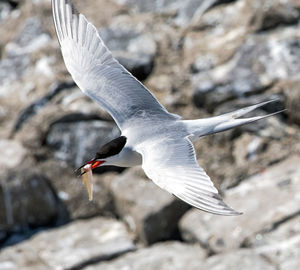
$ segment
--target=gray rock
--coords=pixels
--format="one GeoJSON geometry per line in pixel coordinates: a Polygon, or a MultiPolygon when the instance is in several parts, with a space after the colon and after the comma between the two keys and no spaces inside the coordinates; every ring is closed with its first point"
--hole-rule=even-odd
{"type": "Polygon", "coordinates": [[[180,221],[180,226],[183,237],[188,241],[198,241],[213,251],[218,252],[237,248],[254,239],[257,234],[261,234],[270,230],[277,224],[283,221],[299,212],[299,184],[299,170],[298,166],[300,159],[298,156],[293,156],[278,164],[271,166],[267,170],[245,180],[238,186],[227,191],[225,201],[234,208],[245,213],[237,217],[220,217],[202,213],[196,210],[189,211],[180,221]]]}
{"type": "Polygon", "coordinates": [[[93,158],[100,147],[111,140],[119,136],[119,130],[115,124],[109,122],[96,120],[80,121],[79,116],[75,114],[58,120],[52,124],[45,140],[47,146],[53,150],[54,155],[57,159],[67,163],[75,168],[80,166],[85,162],[93,158]]]}
{"type": "Polygon", "coordinates": [[[128,26],[124,25],[122,26],[118,25],[116,26],[112,26],[108,28],[100,29],[100,35],[103,39],[107,46],[112,52],[114,56],[121,64],[135,76],[139,79],[142,80],[146,79],[151,72],[153,67],[154,62],[154,58],[156,51],[156,44],[153,38],[150,34],[146,34],[142,33],[138,26],[128,26]]]}
{"type": "Polygon", "coordinates": [[[9,169],[13,169],[18,167],[25,159],[26,158],[28,158],[28,153],[26,149],[22,144],[15,140],[1,139],[0,140],[0,147],[1,151],[0,160],[0,169],[3,171],[9,169]]]}
{"type": "Polygon", "coordinates": [[[168,239],[176,233],[177,223],[181,216],[185,213],[189,206],[183,202],[178,200],[172,195],[157,186],[149,180],[145,180],[143,170],[136,168],[134,168],[127,171],[112,181],[111,190],[114,200],[117,212],[128,223],[132,230],[136,232],[141,240],[145,243],[150,244],[163,239],[168,239]]]}
{"type": "Polygon", "coordinates": [[[271,245],[264,246],[260,248],[256,249],[256,251],[269,261],[275,264],[278,267],[275,269],[281,269],[298,270],[300,263],[300,248],[299,250],[300,242],[300,238],[299,234],[295,234],[293,237],[280,239],[280,241],[275,244],[271,245]]]}
{"type": "Polygon", "coordinates": [[[0,2],[0,22],[4,20],[8,17],[10,12],[11,12],[12,8],[10,4],[7,2],[0,2]]]}
{"type": "Polygon", "coordinates": [[[18,118],[15,123],[12,133],[13,134],[19,131],[26,122],[27,121],[32,117],[37,114],[44,107],[54,98],[61,92],[75,87],[75,83],[72,81],[64,81],[66,82],[54,83],[54,84],[50,86],[49,92],[41,98],[37,100],[36,100],[27,107],[20,112],[18,118]]]}
{"type": "Polygon", "coordinates": [[[6,45],[5,49],[5,53],[7,57],[11,57],[19,55],[29,54],[32,53],[46,45],[50,42],[50,37],[43,29],[42,24],[38,17],[31,17],[26,20],[23,25],[19,32],[12,41],[6,45]]]}
{"type": "Polygon", "coordinates": [[[254,15],[253,21],[258,21],[259,25],[258,31],[264,31],[272,29],[276,27],[286,25],[297,24],[299,20],[300,14],[300,5],[298,0],[284,1],[276,0],[269,2],[262,2],[261,11],[254,15]]]}
{"type": "MultiPolygon", "coordinates": [[[[270,246],[268,247],[276,246],[280,246],[279,242],[280,243],[285,240],[292,239],[296,236],[300,236],[300,214],[296,213],[296,214],[289,217],[285,220],[279,223],[273,224],[273,227],[266,231],[256,234],[255,238],[251,238],[245,239],[245,245],[253,247],[262,247],[262,250],[268,249],[262,246],[270,246]]],[[[288,181],[280,183],[283,186],[288,185],[288,181]]],[[[300,242],[300,239],[296,240],[300,242]]],[[[290,241],[293,242],[295,241],[290,241]]]]}
{"type": "Polygon", "coordinates": [[[212,256],[205,260],[198,269],[200,270],[205,269],[219,270],[228,269],[237,270],[241,269],[250,270],[255,269],[253,270],[268,269],[272,270],[279,269],[285,269],[294,270],[298,269],[299,265],[299,249],[300,239],[299,234],[295,236],[287,239],[282,237],[279,242],[258,248],[250,249],[242,249],[224,253],[212,256]]]}
{"type": "Polygon", "coordinates": [[[7,236],[12,233],[24,233],[31,228],[35,228],[42,226],[52,225],[56,223],[58,219],[65,219],[63,210],[63,206],[57,198],[47,178],[33,170],[19,168],[18,171],[8,172],[7,178],[1,180],[0,185],[0,229],[2,236],[7,236]]]}
{"type": "Polygon", "coordinates": [[[42,25],[38,17],[31,17],[26,20],[20,30],[16,35],[13,40],[6,45],[4,49],[4,56],[0,63],[0,81],[2,82],[0,88],[0,95],[4,95],[8,91],[7,86],[12,82],[19,80],[26,72],[30,64],[30,59],[29,55],[47,45],[50,41],[50,36],[43,31],[42,25]]]}
{"type": "Polygon", "coordinates": [[[0,88],[0,95],[4,95],[8,93],[10,88],[9,89],[9,84],[14,81],[19,80],[25,72],[28,67],[30,63],[30,60],[28,56],[12,56],[14,57],[5,58],[2,60],[0,60],[0,79],[1,83],[0,88]]]}
{"type": "Polygon", "coordinates": [[[213,112],[216,106],[234,98],[239,98],[263,92],[274,83],[279,80],[282,80],[298,76],[300,70],[300,66],[297,59],[300,54],[299,45],[299,37],[296,27],[291,27],[280,31],[272,32],[265,35],[254,34],[249,37],[232,60],[207,72],[200,73],[192,77],[192,83],[194,87],[194,101],[197,106],[207,108],[208,111],[213,112]],[[274,66],[278,67],[274,71],[274,66]]]}
{"type": "Polygon", "coordinates": [[[212,270],[228,270],[226,269],[235,270],[241,270],[239,269],[248,270],[259,270],[263,269],[270,270],[274,270],[278,269],[276,265],[266,259],[263,255],[259,254],[252,250],[237,250],[239,251],[229,252],[222,254],[209,257],[205,262],[200,265],[198,269],[201,270],[209,269],[212,270]]]}
{"type": "Polygon", "coordinates": [[[225,3],[232,2],[235,0],[230,0],[226,1],[222,0],[189,0],[183,1],[177,0],[173,1],[169,0],[157,0],[153,1],[141,0],[115,0],[117,3],[129,5],[132,9],[136,10],[139,12],[154,12],[158,13],[165,12],[175,12],[176,14],[172,21],[177,25],[184,27],[188,25],[193,20],[200,16],[208,9],[215,5],[225,3]]]}
{"type": "Polygon", "coordinates": [[[180,270],[185,269],[194,270],[199,269],[199,267],[203,262],[205,255],[205,251],[198,246],[194,245],[190,245],[178,242],[166,242],[162,243],[159,243],[147,248],[141,249],[135,252],[127,254],[119,258],[113,260],[109,262],[105,262],[95,265],[84,268],[84,270],[106,270],[123,269],[138,270],[142,269],[147,270],[159,269],[166,270],[180,270]]]}
{"type": "Polygon", "coordinates": [[[2,250],[0,256],[0,268],[9,270],[20,269],[28,270],[37,269],[49,270],[52,269],[81,269],[84,265],[95,262],[114,257],[134,249],[134,245],[124,225],[116,220],[101,218],[93,218],[95,219],[78,221],[68,225],[39,233],[30,239],[19,244],[2,250]]]}

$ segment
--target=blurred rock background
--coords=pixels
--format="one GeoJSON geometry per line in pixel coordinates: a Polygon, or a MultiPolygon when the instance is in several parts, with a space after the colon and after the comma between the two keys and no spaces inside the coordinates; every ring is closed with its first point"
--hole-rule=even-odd
{"type": "Polygon", "coordinates": [[[157,187],[147,179],[140,168],[123,169],[115,168],[102,168],[96,175],[94,201],[90,203],[81,180],[74,175],[75,168],[92,157],[100,146],[119,135],[119,131],[108,114],[86,97],[74,84],[64,65],[54,30],[49,0],[0,0],[0,244],[0,269],[82,269],[86,270],[107,269],[252,269],[299,269],[300,263],[300,30],[300,2],[296,0],[113,0],[74,0],[75,6],[97,26],[101,35],[117,59],[138,78],[143,81],[169,111],[191,119],[206,117],[219,114],[270,99],[278,99],[255,113],[264,114],[287,108],[284,113],[253,124],[201,139],[196,145],[199,162],[211,177],[229,205],[245,214],[237,217],[214,216],[192,208],[157,187]]]}

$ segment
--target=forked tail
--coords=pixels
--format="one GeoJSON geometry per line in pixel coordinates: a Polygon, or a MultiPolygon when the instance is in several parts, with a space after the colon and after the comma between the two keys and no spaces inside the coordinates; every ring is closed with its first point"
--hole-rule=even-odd
{"type": "Polygon", "coordinates": [[[183,120],[187,127],[189,134],[191,134],[191,139],[193,140],[205,135],[207,135],[220,132],[236,127],[260,120],[285,111],[283,110],[273,113],[262,116],[259,116],[247,118],[239,118],[254,110],[271,102],[277,101],[276,99],[264,102],[254,105],[237,110],[233,112],[228,113],[218,116],[208,118],[193,120],[183,120]]]}

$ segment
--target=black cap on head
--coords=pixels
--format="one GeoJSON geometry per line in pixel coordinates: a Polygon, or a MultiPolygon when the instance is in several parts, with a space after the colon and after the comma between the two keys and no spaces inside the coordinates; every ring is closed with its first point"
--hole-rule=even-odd
{"type": "Polygon", "coordinates": [[[125,136],[121,136],[117,138],[102,146],[96,154],[95,159],[104,159],[111,156],[116,155],[121,152],[126,143],[127,139],[125,136]]]}

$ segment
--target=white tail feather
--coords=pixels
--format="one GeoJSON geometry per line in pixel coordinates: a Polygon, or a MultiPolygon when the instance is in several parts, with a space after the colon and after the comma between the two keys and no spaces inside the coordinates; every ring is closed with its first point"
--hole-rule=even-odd
{"type": "Polygon", "coordinates": [[[189,134],[191,135],[190,139],[194,140],[202,136],[220,132],[256,121],[272,116],[279,113],[283,112],[284,110],[262,116],[259,116],[247,118],[239,118],[256,109],[276,100],[271,100],[264,102],[258,104],[247,107],[228,113],[218,116],[203,119],[191,120],[186,120],[182,121],[186,124],[189,134]]]}

